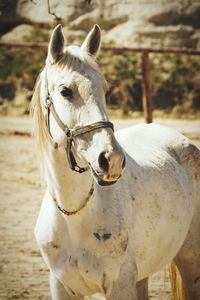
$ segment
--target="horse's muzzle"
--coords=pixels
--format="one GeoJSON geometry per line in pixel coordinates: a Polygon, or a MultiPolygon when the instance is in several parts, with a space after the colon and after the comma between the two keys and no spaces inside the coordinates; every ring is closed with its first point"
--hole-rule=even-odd
{"type": "Polygon", "coordinates": [[[113,153],[102,152],[99,156],[98,162],[99,164],[99,171],[92,169],[93,173],[94,176],[99,185],[104,186],[112,185],[112,184],[116,183],[119,178],[121,177],[123,170],[125,167],[126,161],[125,156],[123,152],[119,151],[120,152],[111,152],[113,153]]]}

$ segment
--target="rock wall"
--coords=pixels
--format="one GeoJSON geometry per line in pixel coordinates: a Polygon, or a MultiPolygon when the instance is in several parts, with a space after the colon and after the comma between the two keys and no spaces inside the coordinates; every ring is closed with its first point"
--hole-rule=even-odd
{"type": "MultiPolygon", "coordinates": [[[[85,0],[50,0],[50,9],[70,30],[83,30],[88,31],[94,23],[98,23],[105,31],[104,42],[115,44],[136,46],[175,47],[200,48],[200,0],[147,0],[108,0],[104,1],[100,0],[93,0],[91,6],[85,0]]],[[[47,0],[38,0],[30,1],[18,0],[17,13],[20,17],[34,23],[41,23],[51,25],[54,21],[54,16],[48,13],[47,0]]]]}

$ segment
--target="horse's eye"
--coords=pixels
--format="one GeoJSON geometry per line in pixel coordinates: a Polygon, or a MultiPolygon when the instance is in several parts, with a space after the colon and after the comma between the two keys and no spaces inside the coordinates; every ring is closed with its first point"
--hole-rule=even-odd
{"type": "Polygon", "coordinates": [[[64,86],[60,92],[63,97],[68,98],[72,98],[73,94],[72,90],[69,88],[65,87],[64,86]]]}

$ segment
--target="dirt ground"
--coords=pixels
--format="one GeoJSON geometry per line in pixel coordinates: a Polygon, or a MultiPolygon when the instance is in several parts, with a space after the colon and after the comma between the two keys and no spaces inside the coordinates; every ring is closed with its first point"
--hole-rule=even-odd
{"type": "MultiPolygon", "coordinates": [[[[5,118],[0,118],[0,187],[1,191],[0,196],[0,300],[15,299],[28,299],[41,300],[50,299],[48,277],[48,270],[42,259],[36,243],[33,232],[43,193],[43,188],[40,187],[40,177],[37,165],[37,160],[34,148],[33,140],[28,134],[31,128],[29,119],[5,118]]],[[[149,299],[156,300],[167,300],[171,298],[168,274],[165,270],[153,275],[150,279],[150,294],[149,299]]],[[[200,148],[200,121],[169,121],[160,121],[160,122],[179,130],[189,136],[200,148]]],[[[130,120],[124,121],[115,121],[117,129],[134,123],[141,122],[141,120],[134,122],[130,120]]]]}

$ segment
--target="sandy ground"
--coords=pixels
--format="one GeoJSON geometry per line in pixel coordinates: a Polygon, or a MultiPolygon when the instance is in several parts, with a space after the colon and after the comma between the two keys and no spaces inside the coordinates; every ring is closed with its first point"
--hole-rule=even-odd
{"type": "MultiPolygon", "coordinates": [[[[48,270],[41,257],[35,240],[33,232],[43,193],[43,189],[40,186],[40,177],[37,165],[37,161],[34,149],[33,139],[26,134],[30,132],[31,125],[29,119],[5,118],[0,118],[0,187],[1,191],[0,196],[0,300],[15,299],[29,299],[40,300],[50,299],[48,279],[48,270]],[[25,133],[24,136],[18,133],[25,133]]],[[[150,277],[150,294],[149,299],[158,300],[167,300],[171,298],[168,276],[162,271],[150,277]]],[[[200,121],[178,121],[166,120],[168,121],[158,121],[179,130],[194,140],[194,141],[200,148],[200,121]]],[[[115,120],[116,128],[125,127],[131,124],[141,122],[141,120],[134,121],[130,120],[120,121],[115,120]]]]}

